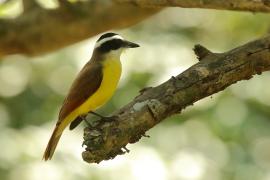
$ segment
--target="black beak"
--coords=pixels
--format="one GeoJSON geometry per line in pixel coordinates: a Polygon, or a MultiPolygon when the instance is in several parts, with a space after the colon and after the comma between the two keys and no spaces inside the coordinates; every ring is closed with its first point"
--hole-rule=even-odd
{"type": "Polygon", "coordinates": [[[129,48],[134,48],[141,47],[137,44],[129,41],[123,41],[124,45],[124,47],[129,48]]]}

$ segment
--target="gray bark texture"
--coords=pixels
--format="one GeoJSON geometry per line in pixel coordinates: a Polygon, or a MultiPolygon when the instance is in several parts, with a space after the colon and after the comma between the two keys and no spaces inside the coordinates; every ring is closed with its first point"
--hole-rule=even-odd
{"type": "Polygon", "coordinates": [[[187,107],[199,100],[212,95],[241,80],[247,80],[251,78],[256,74],[260,74],[264,71],[270,70],[270,36],[254,41],[224,53],[213,53],[200,45],[196,45],[194,50],[199,60],[199,62],[177,76],[170,79],[157,87],[153,87],[142,90],[140,95],[112,115],[117,117],[114,121],[108,122],[101,119],[91,127],[84,128],[84,139],[85,151],[81,154],[85,162],[92,163],[98,163],[103,160],[111,159],[120,154],[123,154],[128,151],[125,147],[128,143],[136,143],[141,137],[145,135],[145,132],[165,119],[170,116],[180,112],[187,107]]]}
{"type": "MultiPolygon", "coordinates": [[[[85,151],[81,154],[85,162],[92,163],[96,163],[113,158],[128,151],[125,147],[129,143],[135,143],[143,136],[145,136],[145,132],[165,119],[170,116],[179,113],[188,106],[199,100],[223,90],[227,87],[241,80],[246,80],[252,78],[252,76],[270,70],[270,35],[224,53],[213,53],[202,46],[196,45],[194,50],[199,60],[199,62],[177,76],[171,78],[167,81],[156,87],[152,87],[142,90],[138,96],[132,101],[111,115],[116,116],[113,121],[108,122],[103,119],[84,129],[84,139],[85,151]]],[[[14,19],[0,19],[0,57],[12,54],[24,54],[30,56],[38,55],[54,51],[67,46],[91,37],[107,30],[125,28],[135,24],[158,12],[165,7],[201,8],[258,12],[270,12],[270,0],[152,0],[101,0],[79,1],[75,3],[71,3],[65,0],[58,0],[60,6],[55,9],[45,9],[41,7],[33,0],[23,0],[24,12],[18,17],[14,19]]]]}

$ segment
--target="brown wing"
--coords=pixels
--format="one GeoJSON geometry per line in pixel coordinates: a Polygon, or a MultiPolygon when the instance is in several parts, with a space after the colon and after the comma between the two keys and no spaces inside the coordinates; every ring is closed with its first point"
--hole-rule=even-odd
{"type": "Polygon", "coordinates": [[[98,89],[101,83],[102,79],[102,66],[101,64],[96,62],[94,63],[90,61],[84,67],[80,72],[77,77],[74,81],[66,98],[63,104],[59,114],[59,118],[58,123],[62,121],[63,119],[84,102],[98,89]]]}

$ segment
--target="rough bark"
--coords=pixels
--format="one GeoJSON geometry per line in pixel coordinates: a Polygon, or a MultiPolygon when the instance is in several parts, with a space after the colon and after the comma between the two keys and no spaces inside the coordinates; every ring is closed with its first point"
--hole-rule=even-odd
{"type": "Polygon", "coordinates": [[[153,1],[147,0],[115,0],[113,1],[124,3],[132,3],[138,6],[143,7],[173,7],[194,8],[200,8],[215,9],[228,10],[232,10],[258,12],[270,12],[270,0],[157,0],[153,1]]]}
{"type": "Polygon", "coordinates": [[[82,153],[83,160],[90,163],[98,163],[103,160],[111,159],[118,155],[126,152],[125,147],[128,143],[135,143],[144,135],[146,131],[159,123],[166,118],[174,114],[179,113],[188,106],[203,98],[223,90],[227,87],[237,82],[237,81],[250,79],[254,74],[260,74],[264,71],[270,70],[270,36],[257,40],[244,45],[224,53],[213,53],[200,45],[196,45],[194,50],[200,61],[179,75],[171,78],[159,86],[145,89],[131,102],[113,114],[113,116],[117,116],[114,121],[108,122],[101,120],[93,124],[93,127],[87,127],[84,131],[84,144],[87,150],[82,153]]]}
{"type": "Polygon", "coordinates": [[[104,0],[80,1],[76,3],[69,3],[68,1],[62,0],[59,7],[55,9],[44,9],[32,0],[25,0],[23,3],[25,10],[20,16],[14,19],[0,19],[0,57],[3,56],[13,54],[23,54],[31,56],[38,55],[59,49],[66,46],[70,45],[98,34],[99,33],[113,29],[118,29],[127,27],[135,24],[141,21],[160,10],[159,8],[148,8],[144,9],[130,4],[120,4],[114,3],[110,0],[104,0]]]}

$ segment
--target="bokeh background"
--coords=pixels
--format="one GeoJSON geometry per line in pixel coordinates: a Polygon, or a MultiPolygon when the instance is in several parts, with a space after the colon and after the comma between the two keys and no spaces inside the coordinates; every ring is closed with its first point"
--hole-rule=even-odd
{"type": "MultiPolygon", "coordinates": [[[[42,161],[42,155],[57,118],[59,109],[71,83],[78,72],[91,56],[94,44],[98,37],[97,36],[66,48],[43,56],[30,58],[20,55],[15,55],[3,58],[0,62],[0,180],[7,180],[58,180],[62,179],[69,180],[79,179],[86,180],[114,180],[118,179],[139,180],[250,180],[270,180],[270,73],[267,72],[248,81],[242,81],[211,97],[201,100],[178,115],[172,116],[146,133],[152,138],[144,138],[139,142],[128,146],[130,153],[99,164],[87,164],[81,159],[83,130],[83,125],[73,131],[66,130],[58,146],[53,160],[46,163],[42,161]]],[[[258,13],[174,8],[169,8],[147,20],[125,30],[112,30],[132,41],[139,43],[142,47],[128,51],[122,55],[123,75],[117,92],[108,104],[98,111],[103,114],[107,115],[124,105],[135,97],[140,89],[149,86],[154,86],[181,72],[197,62],[196,58],[192,50],[194,44],[200,43],[215,52],[223,52],[267,34],[270,26],[270,15],[258,13]]],[[[21,1],[14,0],[7,4],[0,4],[0,17],[15,17],[21,13],[21,1]]],[[[49,9],[55,7],[53,1],[39,0],[49,9]]]]}

